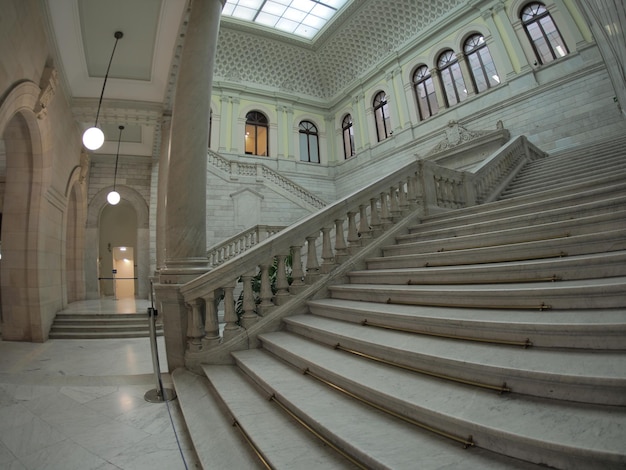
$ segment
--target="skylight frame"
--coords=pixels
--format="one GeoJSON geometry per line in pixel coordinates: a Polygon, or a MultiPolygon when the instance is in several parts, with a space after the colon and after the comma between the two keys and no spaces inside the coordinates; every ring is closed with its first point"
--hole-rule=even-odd
{"type": "Polygon", "coordinates": [[[313,40],[351,0],[227,0],[222,12],[222,16],[239,20],[275,30],[282,33],[290,34],[305,40],[313,40]]]}

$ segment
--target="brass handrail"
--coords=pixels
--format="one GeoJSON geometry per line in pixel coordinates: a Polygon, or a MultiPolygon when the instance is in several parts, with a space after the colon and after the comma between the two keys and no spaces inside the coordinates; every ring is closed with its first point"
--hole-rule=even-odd
{"type": "Polygon", "coordinates": [[[464,448],[472,447],[475,445],[471,435],[466,439],[454,435],[403,415],[387,408],[381,406],[371,401],[357,395],[317,375],[306,368],[303,373],[312,377],[332,388],[351,397],[376,409],[416,426],[452,440],[463,444],[464,448]]]}
{"type": "Polygon", "coordinates": [[[375,356],[342,346],[338,343],[335,348],[367,359],[387,365],[389,365],[413,372],[459,383],[497,391],[501,394],[511,392],[511,389],[507,387],[505,381],[502,386],[497,386],[470,380],[430,371],[394,362],[375,356]]]}
{"type": "Polygon", "coordinates": [[[324,443],[340,454],[345,458],[358,467],[364,470],[368,470],[368,468],[363,465],[341,449],[328,439],[314,429],[289,409],[282,403],[276,398],[275,394],[272,394],[269,399],[274,402],[289,415],[302,426],[314,435],[324,443]]]}
{"type": "Polygon", "coordinates": [[[544,259],[557,258],[561,258],[566,257],[569,255],[565,252],[562,251],[557,254],[548,254],[540,256],[513,258],[508,258],[494,259],[483,261],[474,261],[446,263],[442,262],[440,263],[426,262],[423,267],[445,267],[454,266],[477,265],[492,264],[499,263],[512,262],[527,261],[544,259]]]}
{"type": "Polygon", "coordinates": [[[441,281],[437,280],[432,282],[426,282],[409,280],[406,285],[453,285],[476,284],[497,284],[520,283],[547,282],[556,282],[562,280],[561,276],[553,275],[549,277],[528,278],[506,279],[494,279],[472,280],[471,282],[463,281],[441,281]]]}
{"type": "Polygon", "coordinates": [[[254,443],[245,430],[237,420],[233,418],[233,426],[237,428],[253,451],[267,470],[274,470],[274,467],[272,467],[263,454],[254,443]]]}
{"type": "Polygon", "coordinates": [[[391,330],[417,334],[451,339],[455,339],[494,344],[499,344],[517,346],[521,346],[525,349],[533,346],[533,344],[528,338],[524,341],[503,340],[482,338],[467,336],[439,333],[422,330],[399,327],[371,322],[366,319],[361,322],[361,326],[371,326],[391,330]]]}
{"type": "Polygon", "coordinates": [[[467,305],[461,304],[439,303],[413,301],[393,300],[389,297],[385,303],[390,304],[414,306],[426,306],[435,307],[458,308],[477,308],[492,309],[515,310],[536,310],[543,311],[552,309],[552,305],[546,304],[542,302],[540,305],[490,305],[486,304],[480,305],[467,305]]]}

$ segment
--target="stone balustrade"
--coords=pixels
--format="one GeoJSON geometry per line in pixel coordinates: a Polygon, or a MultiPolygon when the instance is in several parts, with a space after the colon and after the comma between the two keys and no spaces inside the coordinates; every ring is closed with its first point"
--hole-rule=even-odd
{"type": "Polygon", "coordinates": [[[523,162],[545,155],[522,136],[508,143],[489,157],[473,172],[452,170],[426,160],[417,160],[330,205],[263,240],[255,233],[241,234],[226,241],[216,252],[216,267],[203,275],[183,285],[180,290],[188,310],[187,330],[188,352],[195,356],[248,334],[247,330],[261,320],[272,316],[273,311],[317,282],[362,249],[366,245],[410,214],[426,214],[470,206],[489,200],[493,200],[522,167],[523,162]],[[218,306],[223,303],[224,323],[221,328],[218,319],[218,306]],[[235,291],[242,292],[237,313],[235,291]],[[256,294],[253,285],[259,278],[261,282],[256,294]],[[256,237],[255,244],[248,242],[248,238],[256,237]]]}
{"type": "Polygon", "coordinates": [[[284,229],[284,226],[257,225],[235,235],[213,247],[208,250],[207,255],[210,267],[214,268],[222,264],[232,258],[250,249],[262,241],[284,229]]]}

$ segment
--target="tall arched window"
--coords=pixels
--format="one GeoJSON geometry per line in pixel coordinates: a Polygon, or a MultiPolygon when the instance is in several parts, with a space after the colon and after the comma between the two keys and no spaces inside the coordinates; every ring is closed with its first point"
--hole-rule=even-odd
{"type": "Polygon", "coordinates": [[[568,54],[568,50],[550,14],[544,5],[537,2],[526,5],[522,10],[521,15],[521,20],[525,30],[530,40],[539,63],[543,65],[568,54]]]}
{"type": "Polygon", "coordinates": [[[412,77],[417,102],[420,119],[424,120],[436,114],[439,110],[435,89],[434,82],[427,66],[423,65],[416,69],[412,77]]]}
{"type": "Polygon", "coordinates": [[[353,126],[352,118],[350,114],[347,114],[343,119],[342,124],[343,146],[344,150],[344,154],[345,160],[355,155],[354,133],[353,126]]]}
{"type": "Polygon", "coordinates": [[[317,163],[320,163],[319,150],[318,130],[315,125],[308,121],[302,121],[299,126],[300,157],[301,161],[317,163]]]}
{"type": "Polygon", "coordinates": [[[477,93],[484,91],[500,83],[494,63],[484,38],[481,34],[474,34],[467,39],[464,44],[464,51],[471,70],[474,88],[477,93]]]}
{"type": "Polygon", "coordinates": [[[446,50],[439,57],[437,65],[440,72],[440,76],[447,107],[455,105],[467,97],[467,91],[462,74],[461,69],[456,56],[452,50],[446,50]]]}
{"type": "Polygon", "coordinates": [[[267,117],[262,113],[258,111],[251,111],[246,115],[245,136],[245,153],[250,155],[267,156],[269,155],[268,135],[269,135],[269,126],[267,117]]]}
{"type": "Polygon", "coordinates": [[[387,138],[391,135],[391,127],[388,104],[386,94],[382,91],[377,93],[373,101],[373,104],[377,137],[379,142],[387,138]]]}

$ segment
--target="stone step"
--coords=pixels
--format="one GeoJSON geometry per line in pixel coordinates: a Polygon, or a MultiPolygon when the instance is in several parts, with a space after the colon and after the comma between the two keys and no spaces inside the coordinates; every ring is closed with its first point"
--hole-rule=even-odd
{"type": "MultiPolygon", "coordinates": [[[[477,447],[543,465],[559,468],[578,469],[601,468],[605,469],[622,468],[626,463],[626,451],[623,445],[623,436],[618,432],[605,435],[600,429],[623,429],[626,424],[626,412],[621,408],[578,403],[512,394],[502,394],[423,375],[378,363],[284,332],[276,332],[261,336],[262,347],[281,360],[272,359],[280,364],[284,361],[295,367],[295,375],[304,378],[301,371],[306,371],[376,405],[434,428],[472,442],[477,447]]],[[[317,393],[313,395],[303,390],[303,381],[294,385],[295,377],[266,371],[271,365],[261,362],[259,351],[244,351],[233,354],[239,365],[258,382],[270,383],[276,394],[287,395],[306,408],[309,403],[322,401],[317,393]]],[[[315,411],[313,423],[329,414],[334,419],[353,420],[344,414],[344,409],[336,405],[325,408],[325,413],[315,411]]],[[[375,437],[387,446],[393,441],[385,428],[373,427],[376,431],[375,437]]],[[[457,464],[457,468],[485,468],[468,460],[462,465],[457,464]]],[[[402,439],[402,449],[411,452],[411,440],[402,439]]],[[[410,468],[406,460],[404,467],[395,462],[385,468],[410,468]]],[[[359,421],[362,435],[364,423],[370,428],[369,420],[359,421]]],[[[336,420],[331,429],[342,429],[336,420]]],[[[475,452],[473,448],[467,455],[468,459],[475,452]]],[[[368,453],[377,455],[371,448],[368,453]]]]}
{"type": "Polygon", "coordinates": [[[619,167],[623,167],[625,153],[623,148],[603,152],[602,157],[596,160],[590,160],[588,155],[561,155],[557,157],[551,156],[529,162],[518,174],[518,178],[537,177],[542,177],[547,174],[551,174],[561,176],[567,174],[580,174],[581,170],[598,171],[605,171],[615,165],[619,167]],[[564,167],[568,169],[567,173],[561,172],[564,167]]]}
{"type": "MultiPolygon", "coordinates": [[[[134,338],[149,337],[149,318],[147,314],[139,313],[58,313],[51,327],[49,335],[50,339],[99,339],[122,338],[134,338]]],[[[163,327],[159,317],[155,325],[157,336],[163,336],[163,327]]]]}
{"type": "Polygon", "coordinates": [[[410,227],[408,234],[396,237],[396,242],[400,243],[446,237],[455,237],[492,231],[503,228],[505,229],[522,228],[543,223],[565,221],[570,220],[574,217],[585,217],[593,215],[610,214],[618,210],[626,209],[626,195],[615,197],[581,203],[575,206],[557,208],[513,216],[502,214],[498,217],[490,220],[471,222],[467,221],[457,226],[450,225],[442,228],[433,228],[427,223],[410,227]]]}
{"type": "Polygon", "coordinates": [[[406,305],[417,305],[452,307],[534,310],[539,312],[545,310],[626,308],[626,277],[615,277],[604,279],[591,279],[556,282],[546,282],[495,284],[424,285],[393,285],[349,284],[328,286],[332,298],[370,302],[406,305]]]}
{"type": "Polygon", "coordinates": [[[434,267],[494,263],[574,256],[613,251],[620,251],[626,249],[626,229],[610,230],[601,233],[569,236],[565,237],[482,247],[428,252],[389,256],[373,257],[366,260],[367,269],[392,269],[422,267],[434,267]]]}
{"type": "Polygon", "coordinates": [[[459,266],[448,266],[415,268],[373,269],[353,271],[348,274],[350,283],[365,284],[420,284],[424,285],[441,284],[473,284],[550,281],[557,282],[568,280],[626,276],[626,250],[612,252],[533,260],[475,264],[459,266]]]}
{"type": "Polygon", "coordinates": [[[224,407],[230,422],[236,423],[245,433],[253,444],[262,454],[263,459],[273,468],[278,469],[308,470],[313,468],[334,469],[354,469],[358,467],[315,436],[279,407],[276,401],[271,399],[271,394],[257,387],[235,366],[212,366],[204,365],[203,369],[224,407]]]}
{"type": "Polygon", "coordinates": [[[171,376],[187,429],[194,445],[195,451],[204,469],[241,469],[252,470],[265,468],[254,454],[242,435],[232,424],[232,420],[219,408],[217,398],[207,378],[190,372],[184,369],[176,369],[171,376]]]}
{"type": "Polygon", "coordinates": [[[571,187],[571,191],[558,189],[547,191],[541,194],[535,194],[503,200],[481,205],[434,214],[422,218],[419,225],[423,230],[449,227],[513,217],[536,214],[544,211],[562,208],[570,208],[577,205],[600,200],[621,197],[626,193],[626,183],[623,176],[617,174],[615,177],[571,187]]]}
{"type": "Polygon", "coordinates": [[[459,338],[469,341],[510,344],[521,347],[558,348],[606,350],[624,350],[626,334],[626,309],[606,309],[559,311],[543,311],[515,310],[397,305],[327,298],[309,301],[308,306],[311,314],[347,321],[374,328],[396,329],[414,334],[459,338]]]}
{"type": "Polygon", "coordinates": [[[595,351],[528,348],[414,334],[404,332],[373,328],[309,314],[288,317],[284,320],[287,331],[308,339],[345,351],[396,366],[402,366],[440,377],[504,393],[515,393],[563,400],[621,406],[626,405],[626,351],[595,351]]]}
{"type": "MultiPolygon", "coordinates": [[[[263,350],[250,350],[233,353],[237,365],[269,394],[274,395],[287,408],[313,429],[361,463],[362,468],[375,469],[450,468],[478,468],[487,470],[506,469],[535,469],[535,465],[506,457],[479,447],[465,450],[461,444],[425,430],[346,395],[303,373],[304,368],[296,367],[263,350]]],[[[343,353],[334,360],[343,360],[343,353]]],[[[468,437],[468,433],[462,433],[464,438],[468,437]]]]}
{"type": "MultiPolygon", "coordinates": [[[[553,222],[533,224],[521,227],[505,228],[495,227],[495,230],[478,233],[462,234],[450,233],[444,238],[415,241],[409,241],[405,239],[403,243],[383,247],[383,256],[388,256],[478,248],[528,242],[553,238],[558,239],[597,233],[607,232],[620,227],[626,227],[626,208],[608,213],[575,218],[553,222]]],[[[483,227],[485,229],[489,229],[488,225],[483,227]]]]}

